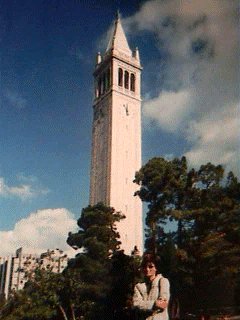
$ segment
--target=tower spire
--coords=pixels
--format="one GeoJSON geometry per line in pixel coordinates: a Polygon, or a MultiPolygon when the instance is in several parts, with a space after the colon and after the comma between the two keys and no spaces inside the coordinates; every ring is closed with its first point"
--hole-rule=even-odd
{"type": "Polygon", "coordinates": [[[115,49],[121,51],[126,54],[130,56],[132,55],[132,52],[130,48],[129,47],[125,33],[123,29],[120,17],[119,9],[116,14],[116,17],[112,31],[112,33],[110,37],[106,51],[107,53],[107,51],[115,49]]]}

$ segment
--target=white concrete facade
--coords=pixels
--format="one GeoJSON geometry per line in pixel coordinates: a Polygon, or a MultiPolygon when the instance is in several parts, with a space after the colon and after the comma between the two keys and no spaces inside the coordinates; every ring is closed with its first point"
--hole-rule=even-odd
{"type": "Polygon", "coordinates": [[[61,273],[67,265],[69,259],[65,253],[61,250],[57,249],[53,250],[49,250],[46,252],[41,254],[41,256],[34,254],[29,254],[23,253],[23,249],[19,248],[16,252],[16,256],[11,256],[0,258],[0,294],[4,294],[7,299],[13,291],[17,291],[23,289],[26,282],[32,277],[34,277],[35,270],[39,268],[50,271],[56,273],[61,273]]]}
{"type": "Polygon", "coordinates": [[[11,256],[0,258],[0,294],[4,294],[7,299],[11,292],[23,289],[24,286],[28,279],[27,274],[31,274],[37,268],[38,264],[38,259],[37,255],[31,254],[23,254],[22,247],[16,251],[16,256],[11,256]]]}
{"type": "Polygon", "coordinates": [[[49,250],[46,252],[41,254],[39,262],[40,266],[41,269],[45,270],[49,270],[52,272],[57,273],[61,273],[67,266],[69,258],[67,256],[62,250],[56,249],[54,250],[49,250]]]}
{"type": "Polygon", "coordinates": [[[125,253],[130,254],[136,245],[140,252],[142,252],[143,246],[142,205],[140,199],[133,195],[137,189],[137,185],[133,183],[135,172],[141,168],[141,98],[140,94],[141,82],[141,67],[137,48],[133,53],[129,47],[119,17],[117,17],[114,25],[113,32],[108,45],[106,53],[102,56],[98,53],[96,68],[94,73],[95,81],[95,96],[93,108],[94,112],[92,139],[92,155],[91,172],[90,195],[90,204],[93,205],[100,202],[113,207],[124,214],[127,217],[117,225],[118,230],[120,234],[122,244],[121,248],[124,249],[125,253]]]}

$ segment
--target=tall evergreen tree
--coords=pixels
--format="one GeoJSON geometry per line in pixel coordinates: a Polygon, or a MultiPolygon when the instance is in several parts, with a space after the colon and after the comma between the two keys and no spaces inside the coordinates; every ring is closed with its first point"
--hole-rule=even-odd
{"type": "Polygon", "coordinates": [[[149,161],[136,175],[135,182],[141,186],[137,194],[141,199],[147,203],[149,210],[146,217],[147,231],[146,247],[162,256],[164,261],[167,252],[176,257],[169,260],[178,262],[169,266],[169,276],[173,278],[172,287],[181,289],[182,304],[187,308],[193,307],[193,309],[214,307],[233,303],[234,284],[235,279],[239,273],[240,251],[240,206],[239,195],[240,185],[232,172],[225,178],[223,168],[210,163],[201,166],[198,171],[192,169],[188,171],[186,158],[168,161],[162,158],[155,158],[149,161]],[[176,232],[166,234],[164,226],[168,220],[176,221],[177,225],[176,232]],[[221,296],[219,289],[219,284],[223,281],[227,284],[221,296]],[[166,251],[169,246],[169,237],[175,246],[171,251],[166,251]],[[228,291],[228,299],[225,298],[228,291]]]}
{"type": "Polygon", "coordinates": [[[120,243],[116,225],[117,222],[124,218],[120,213],[116,212],[113,208],[104,206],[100,203],[94,206],[89,206],[82,210],[82,214],[78,221],[79,231],[76,233],[70,233],[67,242],[71,247],[82,249],[82,252],[78,254],[75,258],[70,261],[69,266],[69,272],[73,270],[77,271],[77,276],[78,288],[77,293],[78,295],[75,308],[77,314],[85,319],[107,319],[107,314],[111,311],[107,305],[107,300],[111,290],[111,280],[110,275],[111,261],[111,257],[119,248],[120,243]]]}

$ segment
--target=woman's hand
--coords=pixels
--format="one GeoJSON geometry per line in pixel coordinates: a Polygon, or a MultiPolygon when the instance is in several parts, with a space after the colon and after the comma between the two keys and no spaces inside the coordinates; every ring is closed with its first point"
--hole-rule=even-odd
{"type": "Polygon", "coordinates": [[[155,305],[157,308],[164,309],[168,306],[168,304],[167,300],[160,298],[156,300],[155,305]]]}

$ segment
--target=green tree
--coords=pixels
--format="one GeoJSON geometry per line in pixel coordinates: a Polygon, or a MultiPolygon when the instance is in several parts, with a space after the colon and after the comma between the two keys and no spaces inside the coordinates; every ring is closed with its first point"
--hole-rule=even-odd
{"type": "Polygon", "coordinates": [[[192,169],[188,171],[186,158],[168,161],[162,158],[155,158],[149,161],[136,175],[135,182],[141,186],[137,194],[143,201],[148,203],[148,211],[146,220],[147,230],[146,248],[161,255],[163,260],[167,257],[169,270],[165,270],[173,280],[172,284],[175,291],[181,290],[182,304],[186,309],[192,308],[207,308],[219,306],[230,302],[232,298],[230,293],[234,292],[234,283],[239,273],[240,234],[239,230],[240,224],[240,209],[239,202],[240,186],[232,171],[225,178],[223,167],[215,166],[210,163],[201,166],[198,171],[192,169]],[[177,224],[176,232],[166,233],[163,227],[169,219],[177,224]],[[225,290],[221,290],[224,294],[220,294],[219,285],[223,280],[226,285],[225,290]]]}
{"type": "Polygon", "coordinates": [[[111,258],[119,248],[120,243],[116,223],[125,217],[111,208],[100,203],[94,206],[89,206],[82,210],[81,216],[78,220],[78,225],[81,229],[76,233],[70,233],[67,241],[70,246],[77,249],[82,249],[81,253],[77,254],[75,258],[70,261],[69,266],[69,272],[75,271],[75,281],[78,285],[76,301],[75,306],[76,314],[84,319],[106,319],[111,317],[111,311],[107,303],[111,290],[111,278],[110,274],[111,266],[111,258]]]}
{"type": "Polygon", "coordinates": [[[141,261],[141,257],[137,255],[133,255],[129,256],[124,254],[123,251],[117,251],[111,258],[110,273],[109,273],[111,280],[111,287],[108,298],[107,304],[111,312],[111,316],[105,319],[124,320],[133,319],[132,313],[132,300],[134,285],[141,279],[141,275],[139,269],[141,261]]]}
{"type": "Polygon", "coordinates": [[[37,269],[34,273],[34,278],[26,283],[25,288],[12,294],[7,302],[3,311],[1,319],[12,320],[12,319],[25,320],[32,320],[61,319],[68,320],[65,313],[64,309],[61,303],[61,298],[60,293],[64,286],[64,279],[62,274],[57,274],[50,271],[52,270],[45,270],[37,269]]]}

